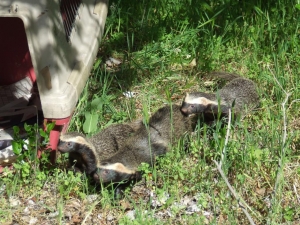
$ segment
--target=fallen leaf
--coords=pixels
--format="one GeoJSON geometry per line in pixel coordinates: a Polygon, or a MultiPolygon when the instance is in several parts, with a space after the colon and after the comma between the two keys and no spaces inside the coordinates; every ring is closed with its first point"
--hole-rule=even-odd
{"type": "Polygon", "coordinates": [[[72,221],[74,223],[80,223],[82,219],[81,218],[79,215],[75,214],[74,216],[73,214],[72,221]]]}
{"type": "Polygon", "coordinates": [[[263,196],[265,195],[266,189],[267,188],[256,188],[255,192],[260,195],[263,196]]]}
{"type": "Polygon", "coordinates": [[[190,62],[189,66],[191,67],[195,67],[197,64],[196,63],[196,59],[195,58],[190,62]]]}
{"type": "Polygon", "coordinates": [[[133,208],[132,207],[129,201],[128,201],[124,199],[123,198],[120,202],[120,206],[125,210],[133,208]]]}

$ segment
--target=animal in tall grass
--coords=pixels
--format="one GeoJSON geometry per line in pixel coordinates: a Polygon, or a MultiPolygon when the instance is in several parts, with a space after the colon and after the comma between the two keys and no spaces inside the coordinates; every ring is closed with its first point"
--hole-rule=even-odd
{"type": "Polygon", "coordinates": [[[80,133],[76,132],[72,132],[66,133],[61,135],[58,146],[58,150],[62,153],[69,153],[69,164],[73,167],[76,172],[83,172],[88,175],[92,175],[95,171],[100,161],[110,157],[122,148],[128,138],[134,134],[139,127],[142,122],[138,121],[133,123],[117,124],[111,125],[100,132],[96,134],[91,137],[87,137],[80,133]]]}
{"type": "Polygon", "coordinates": [[[221,117],[228,117],[229,109],[233,110],[235,117],[239,117],[246,112],[253,109],[259,105],[259,96],[257,92],[257,88],[255,83],[248,79],[244,78],[239,75],[230,73],[222,72],[216,72],[209,74],[209,76],[217,78],[224,80],[227,84],[223,87],[217,91],[212,93],[198,92],[187,93],[182,103],[181,110],[186,115],[200,114],[204,116],[205,120],[214,120],[221,117]]]}
{"type": "Polygon", "coordinates": [[[94,173],[94,180],[99,183],[118,182],[131,179],[136,177],[138,168],[141,163],[146,163],[153,165],[156,157],[167,153],[170,149],[170,145],[175,143],[188,132],[193,131],[192,119],[184,115],[180,110],[180,105],[166,105],[155,112],[150,118],[148,124],[140,127],[135,133],[135,134],[128,139],[122,149],[107,159],[101,161],[96,173],[94,173]]]}

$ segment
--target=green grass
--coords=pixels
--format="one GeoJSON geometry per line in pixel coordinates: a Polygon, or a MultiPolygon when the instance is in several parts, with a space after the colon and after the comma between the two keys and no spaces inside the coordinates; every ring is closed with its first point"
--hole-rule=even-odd
{"type": "MultiPolygon", "coordinates": [[[[79,102],[70,126],[70,130],[94,133],[113,123],[119,123],[142,118],[146,119],[166,102],[180,103],[185,93],[192,90],[213,91],[213,87],[204,86],[203,75],[211,71],[225,71],[238,73],[256,82],[261,100],[260,108],[248,115],[232,127],[227,146],[222,168],[230,183],[249,207],[247,209],[256,224],[298,224],[300,219],[300,159],[299,155],[300,141],[300,117],[299,108],[300,88],[299,73],[300,52],[299,25],[300,11],[296,7],[297,1],[251,1],[247,3],[236,1],[171,1],[162,0],[158,1],[111,1],[105,31],[98,58],[79,102]],[[121,65],[109,69],[105,65],[106,55],[122,60],[121,65]],[[127,98],[122,94],[127,91],[138,93],[134,98],[127,98]],[[282,105],[287,93],[291,93],[283,109],[282,105]],[[89,121],[97,121],[92,128],[85,124],[89,121]],[[276,177],[281,177],[275,190],[276,177]],[[191,65],[192,59],[196,59],[196,64],[191,65]],[[280,161],[283,167],[277,167],[280,161]],[[286,122],[286,138],[284,127],[286,122]],[[286,121],[283,116],[285,111],[286,121]]],[[[39,209],[44,219],[54,212],[60,213],[57,217],[51,217],[51,221],[59,224],[69,221],[68,212],[71,212],[70,223],[103,224],[117,223],[122,224],[249,224],[247,219],[216,168],[213,160],[219,161],[224,148],[227,128],[217,124],[215,129],[199,123],[198,129],[189,137],[190,141],[189,147],[186,151],[181,141],[165,156],[159,158],[154,168],[143,166],[143,182],[133,185],[125,191],[125,196],[120,199],[114,199],[112,188],[102,187],[97,191],[86,178],[80,178],[65,170],[65,159],[61,157],[56,169],[41,169],[40,185],[34,185],[35,176],[26,176],[25,180],[16,179],[9,171],[1,177],[8,188],[4,191],[5,197],[0,198],[0,222],[22,221],[24,208],[14,207],[9,204],[8,197],[15,197],[25,203],[28,199],[43,200],[39,209]],[[188,214],[182,203],[184,197],[194,198],[200,211],[188,214]],[[134,209],[135,215],[133,222],[126,214],[134,209]],[[95,194],[98,198],[90,203],[86,197],[95,194]],[[161,202],[160,206],[153,206],[153,200],[161,202]]]]}

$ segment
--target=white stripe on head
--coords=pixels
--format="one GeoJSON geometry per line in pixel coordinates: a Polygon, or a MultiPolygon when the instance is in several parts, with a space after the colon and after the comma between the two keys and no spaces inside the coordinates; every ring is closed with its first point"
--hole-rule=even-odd
{"type": "Polygon", "coordinates": [[[70,132],[66,133],[60,135],[60,140],[65,141],[67,141],[72,138],[81,137],[85,137],[85,135],[81,133],[77,132],[70,132]]]}
{"type": "Polygon", "coordinates": [[[134,174],[136,171],[129,169],[126,167],[121,163],[115,163],[107,165],[101,165],[101,162],[99,168],[102,169],[112,170],[123,173],[130,174],[134,174]]]}
{"type": "Polygon", "coordinates": [[[204,105],[215,104],[213,105],[219,104],[215,101],[212,101],[204,97],[193,97],[189,95],[187,95],[184,101],[185,103],[192,104],[199,104],[204,105]]]}
{"type": "Polygon", "coordinates": [[[81,144],[87,145],[91,144],[86,140],[87,139],[83,137],[78,135],[79,136],[77,136],[61,135],[60,140],[66,142],[73,142],[81,144]]]}
{"type": "Polygon", "coordinates": [[[90,142],[87,139],[84,135],[76,132],[70,132],[72,133],[67,133],[60,136],[60,140],[66,142],[72,142],[80,144],[88,147],[93,153],[96,158],[97,163],[99,162],[99,158],[94,145],[90,142]]]}

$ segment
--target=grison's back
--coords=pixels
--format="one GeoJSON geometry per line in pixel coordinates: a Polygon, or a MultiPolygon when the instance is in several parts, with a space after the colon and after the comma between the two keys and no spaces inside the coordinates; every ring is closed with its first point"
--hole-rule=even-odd
{"type": "Polygon", "coordinates": [[[158,131],[160,134],[162,139],[173,144],[176,141],[181,137],[187,132],[192,132],[192,127],[190,119],[188,117],[184,116],[180,110],[180,106],[178,105],[172,105],[172,109],[171,106],[166,106],[161,108],[150,118],[149,125],[151,127],[158,131]]]}
{"type": "Polygon", "coordinates": [[[100,160],[106,159],[114,154],[121,149],[124,145],[127,139],[134,134],[135,130],[133,127],[128,124],[116,124],[108,127],[103,130],[99,133],[92,136],[89,140],[95,147],[97,153],[98,153],[100,160]]]}
{"type": "Polygon", "coordinates": [[[219,92],[220,96],[227,102],[232,102],[229,100],[235,100],[236,104],[236,106],[241,107],[244,105],[251,106],[257,105],[259,101],[259,97],[257,93],[256,86],[254,82],[248,79],[242,78],[238,78],[233,80],[222,88],[219,92]]]}

